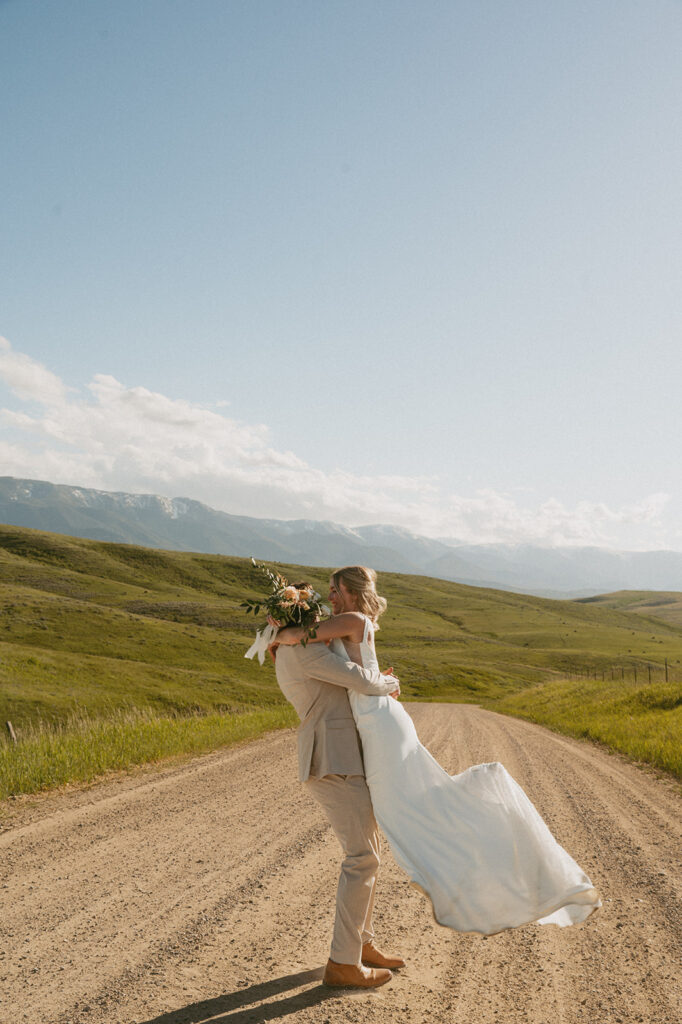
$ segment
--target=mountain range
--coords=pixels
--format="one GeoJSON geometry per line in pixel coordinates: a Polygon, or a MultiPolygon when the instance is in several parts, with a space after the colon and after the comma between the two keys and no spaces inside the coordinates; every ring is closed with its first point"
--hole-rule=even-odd
{"type": "Polygon", "coordinates": [[[473,545],[445,539],[430,539],[390,525],[373,525],[350,528],[330,521],[262,519],[228,514],[188,498],[106,491],[11,477],[0,477],[0,522],[81,537],[175,550],[254,557],[274,561],[326,567],[348,564],[368,564],[380,571],[392,571],[431,576],[473,585],[555,597],[583,597],[619,590],[682,590],[682,553],[670,551],[620,552],[594,547],[554,547],[497,544],[473,545]]]}

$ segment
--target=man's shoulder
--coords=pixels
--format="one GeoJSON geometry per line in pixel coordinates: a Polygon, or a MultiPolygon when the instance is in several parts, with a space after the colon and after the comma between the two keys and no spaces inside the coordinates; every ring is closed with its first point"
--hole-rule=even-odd
{"type": "Polygon", "coordinates": [[[324,644],[310,644],[305,646],[299,645],[283,645],[278,648],[276,658],[276,665],[280,665],[294,671],[298,669],[304,669],[308,666],[324,658],[331,653],[324,644]]]}
{"type": "Polygon", "coordinates": [[[322,659],[333,654],[324,644],[318,643],[316,644],[282,646],[278,649],[277,654],[278,659],[283,655],[288,663],[306,665],[322,659]]]}
{"type": "Polygon", "coordinates": [[[278,654],[284,651],[302,659],[318,657],[325,654],[331,654],[332,652],[325,642],[309,642],[305,645],[301,644],[291,645],[281,645],[278,649],[278,654]]]}

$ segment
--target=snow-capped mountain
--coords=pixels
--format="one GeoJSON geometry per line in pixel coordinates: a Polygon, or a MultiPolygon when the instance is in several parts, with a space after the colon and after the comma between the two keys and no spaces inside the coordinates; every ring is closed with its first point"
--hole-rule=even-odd
{"type": "Polygon", "coordinates": [[[433,540],[387,524],[350,528],[328,521],[259,519],[217,511],[193,499],[106,491],[0,476],[0,522],[102,540],[178,550],[191,550],[329,567],[344,564],[368,564],[380,571],[393,571],[426,575],[477,585],[557,597],[584,596],[626,589],[682,590],[682,553],[668,551],[618,552],[596,548],[545,548],[528,545],[465,545],[451,539],[433,540]]]}

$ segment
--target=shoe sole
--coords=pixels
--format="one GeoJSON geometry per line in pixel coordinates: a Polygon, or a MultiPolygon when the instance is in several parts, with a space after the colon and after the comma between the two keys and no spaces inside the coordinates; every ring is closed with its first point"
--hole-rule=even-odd
{"type": "Polygon", "coordinates": [[[380,987],[393,979],[389,978],[369,985],[363,985],[351,983],[346,983],[330,982],[323,979],[323,983],[326,987],[335,988],[370,989],[380,987]]]}
{"type": "Polygon", "coordinates": [[[368,961],[362,960],[362,964],[365,966],[377,969],[388,969],[392,971],[396,970],[400,970],[406,966],[405,962],[389,966],[384,964],[379,964],[375,962],[368,961]]]}

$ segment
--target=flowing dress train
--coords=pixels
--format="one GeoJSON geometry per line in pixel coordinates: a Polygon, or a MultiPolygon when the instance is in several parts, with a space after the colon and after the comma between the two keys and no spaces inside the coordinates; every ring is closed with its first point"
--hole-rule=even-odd
{"type": "MultiPolygon", "coordinates": [[[[349,690],[349,699],[362,744],[365,773],[376,818],[387,839],[395,859],[413,881],[431,900],[435,921],[458,931],[492,934],[533,921],[564,927],[585,920],[601,903],[590,879],[556,840],[523,790],[499,762],[475,765],[451,777],[420,742],[411,718],[401,703],[389,697],[366,696],[349,690]]],[[[361,644],[333,640],[332,649],[366,668],[378,668],[371,621],[367,619],[361,644]]]]}

